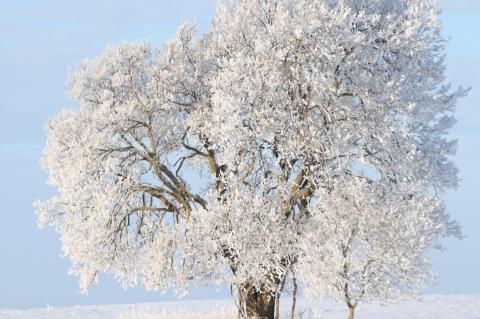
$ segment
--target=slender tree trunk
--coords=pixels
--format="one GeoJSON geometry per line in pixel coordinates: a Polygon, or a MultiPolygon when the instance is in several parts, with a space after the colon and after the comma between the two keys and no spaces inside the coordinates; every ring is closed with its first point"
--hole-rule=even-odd
{"type": "Polygon", "coordinates": [[[280,309],[280,299],[281,293],[279,292],[277,292],[275,298],[275,319],[279,319],[280,309]]]}
{"type": "Polygon", "coordinates": [[[278,290],[277,289],[275,304],[275,319],[279,319],[280,313],[280,298],[283,291],[286,278],[286,276],[284,276],[280,286],[278,290]]]}
{"type": "Polygon", "coordinates": [[[349,306],[348,309],[349,307],[349,312],[348,319],[354,319],[355,306],[349,306]]]}
{"type": "Polygon", "coordinates": [[[292,298],[291,315],[291,319],[294,319],[295,317],[296,302],[297,292],[297,288],[298,290],[296,279],[294,273],[293,276],[293,287],[292,298]]]}

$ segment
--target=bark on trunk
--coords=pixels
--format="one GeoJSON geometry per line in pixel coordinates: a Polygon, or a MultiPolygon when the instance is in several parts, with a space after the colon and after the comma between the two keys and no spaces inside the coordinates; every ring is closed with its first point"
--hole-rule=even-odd
{"type": "Polygon", "coordinates": [[[276,299],[274,294],[267,291],[263,292],[264,291],[260,292],[253,289],[244,290],[243,294],[240,298],[244,303],[246,318],[251,319],[275,319],[275,301],[276,299]]]}
{"type": "Polygon", "coordinates": [[[284,288],[286,277],[287,276],[284,276],[281,282],[281,283],[280,287],[277,287],[277,291],[275,297],[275,319],[279,319],[280,313],[280,298],[284,288]]]}
{"type": "Polygon", "coordinates": [[[291,319],[294,319],[295,317],[296,302],[297,294],[297,289],[298,289],[295,276],[293,276],[293,288],[292,297],[291,314],[291,319]]]}
{"type": "Polygon", "coordinates": [[[354,317],[355,307],[353,306],[349,306],[349,312],[348,319],[354,319],[354,317]]]}
{"type": "Polygon", "coordinates": [[[275,296],[275,319],[279,319],[280,307],[280,297],[281,295],[278,291],[275,296]]]}

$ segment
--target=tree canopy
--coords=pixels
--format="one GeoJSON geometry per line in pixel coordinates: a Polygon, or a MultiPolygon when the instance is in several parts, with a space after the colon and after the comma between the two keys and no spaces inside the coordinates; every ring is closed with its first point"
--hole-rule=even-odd
{"type": "Polygon", "coordinates": [[[308,294],[315,296],[329,294],[354,307],[360,299],[394,299],[415,291],[430,280],[428,249],[438,246],[440,237],[459,233],[457,225],[449,219],[442,197],[444,189],[457,187],[456,167],[451,159],[457,144],[447,135],[454,122],[453,112],[457,99],[467,92],[462,89],[452,91],[444,82],[444,39],[441,35],[437,9],[431,0],[376,1],[344,0],[244,0],[219,4],[209,31],[197,37],[194,26],[182,23],[173,39],[157,47],[144,42],[126,43],[108,49],[97,58],[83,61],[71,75],[69,96],[80,103],[78,108],[65,110],[47,122],[48,139],[42,163],[59,195],[45,202],[36,202],[40,225],[52,224],[59,230],[65,254],[72,260],[72,272],[80,276],[81,289],[87,289],[101,271],[114,274],[126,286],[142,284],[151,289],[177,288],[180,293],[188,290],[188,283],[233,284],[249,317],[270,307],[287,276],[294,275],[308,294]]]}

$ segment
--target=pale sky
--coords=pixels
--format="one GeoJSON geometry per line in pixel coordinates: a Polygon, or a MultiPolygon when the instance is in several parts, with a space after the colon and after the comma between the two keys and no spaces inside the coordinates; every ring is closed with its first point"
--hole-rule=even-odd
{"type": "MultiPolygon", "coordinates": [[[[172,295],[147,292],[141,287],[125,291],[109,276],[103,275],[98,286],[91,288],[88,296],[79,295],[76,277],[68,276],[69,260],[61,257],[59,237],[52,228],[38,230],[32,202],[37,199],[48,199],[55,191],[45,184],[47,176],[40,168],[39,161],[46,138],[43,126],[47,118],[65,107],[74,107],[75,103],[65,98],[67,73],[84,58],[97,56],[110,44],[114,45],[123,41],[148,40],[153,43],[159,43],[172,37],[178,24],[183,20],[196,21],[199,31],[206,30],[214,10],[215,0],[102,0],[67,1],[63,0],[0,0],[0,199],[2,203],[0,215],[3,226],[0,234],[0,307],[33,307],[90,304],[148,302],[175,299],[172,295]]],[[[459,103],[457,113],[458,123],[451,134],[459,139],[459,150],[455,159],[460,171],[461,183],[459,189],[446,194],[448,208],[452,216],[463,225],[464,241],[446,239],[447,251],[434,253],[434,269],[439,275],[438,285],[426,292],[445,293],[480,293],[480,218],[478,214],[480,191],[480,112],[477,108],[480,98],[480,0],[440,0],[445,35],[452,38],[447,50],[447,77],[453,84],[473,87],[470,95],[459,103]]],[[[199,290],[186,297],[191,299],[216,298],[228,298],[228,291],[199,290]]]]}

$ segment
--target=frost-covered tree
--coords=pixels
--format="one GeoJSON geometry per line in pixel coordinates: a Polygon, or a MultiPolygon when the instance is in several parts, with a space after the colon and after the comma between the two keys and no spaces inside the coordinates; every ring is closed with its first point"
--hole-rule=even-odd
{"type": "Polygon", "coordinates": [[[429,0],[296,0],[244,0],[220,4],[209,32],[195,38],[192,25],[182,24],[173,40],[155,48],[146,43],[123,44],[106,50],[99,58],[84,61],[70,77],[70,97],[81,104],[77,109],[64,111],[47,123],[48,139],[43,161],[50,182],[59,192],[51,201],[36,203],[40,225],[54,224],[61,236],[64,253],[72,260],[72,272],[80,277],[81,288],[86,290],[101,272],[113,273],[125,286],[142,284],[151,289],[176,288],[179,293],[186,292],[190,284],[230,284],[236,289],[243,316],[274,318],[275,298],[287,276],[293,272],[303,288],[315,295],[326,292],[354,306],[362,298],[395,298],[415,289],[429,277],[427,249],[436,245],[439,238],[456,230],[445,211],[441,196],[443,189],[457,186],[456,169],[449,157],[455,150],[455,142],[447,138],[457,98],[466,93],[462,90],[452,92],[444,83],[444,45],[434,4],[429,0]]]}
{"type": "MultiPolygon", "coordinates": [[[[310,208],[313,216],[310,221],[310,231],[304,230],[303,241],[319,241],[323,245],[317,245],[295,265],[296,271],[302,276],[302,280],[309,283],[306,288],[308,294],[315,296],[326,295],[345,302],[349,309],[349,319],[353,319],[355,309],[361,300],[381,301],[396,300],[410,294],[414,295],[417,289],[432,282],[429,262],[424,253],[429,249],[434,248],[438,238],[447,233],[459,235],[457,225],[448,221],[442,202],[437,196],[426,196],[420,192],[412,192],[408,184],[406,192],[411,192],[406,199],[404,192],[390,192],[364,179],[346,181],[329,190],[319,189],[310,208]]],[[[396,190],[404,186],[399,185],[396,190]]]]}

